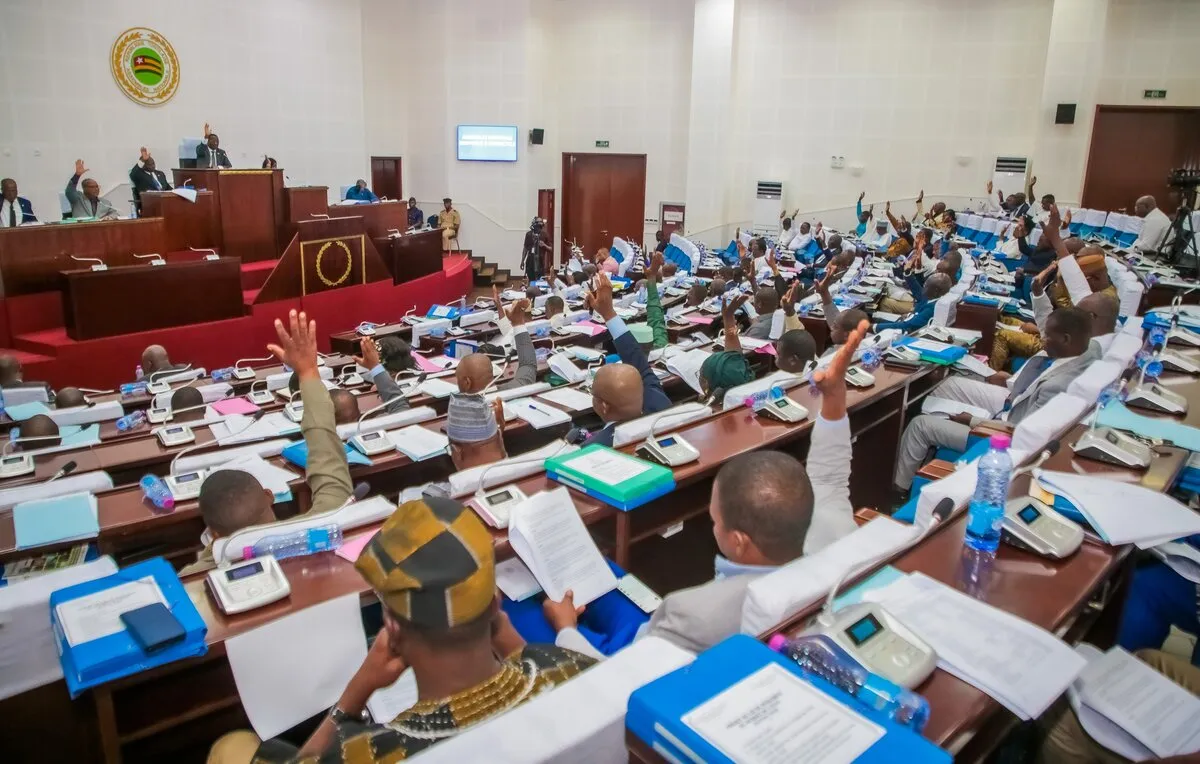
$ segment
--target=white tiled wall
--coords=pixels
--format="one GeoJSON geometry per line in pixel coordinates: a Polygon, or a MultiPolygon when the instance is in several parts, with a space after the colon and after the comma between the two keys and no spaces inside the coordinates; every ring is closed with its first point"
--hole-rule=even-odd
{"type": "Polygon", "coordinates": [[[0,32],[0,176],[13,176],[42,219],[58,217],[57,195],[71,175],[75,158],[83,158],[104,190],[125,184],[141,145],[149,147],[163,170],[175,166],[179,139],[199,136],[206,121],[217,131],[235,166],[260,166],[264,152],[276,157],[293,182],[330,185],[332,191],[369,171],[364,150],[362,40],[358,0],[207,0],[203,3],[63,0],[22,3],[4,0],[0,32]],[[108,65],[111,44],[125,29],[136,26],[153,28],[170,40],[181,62],[181,84],[173,100],[160,107],[143,107],[126,98],[114,82],[108,65]]]}

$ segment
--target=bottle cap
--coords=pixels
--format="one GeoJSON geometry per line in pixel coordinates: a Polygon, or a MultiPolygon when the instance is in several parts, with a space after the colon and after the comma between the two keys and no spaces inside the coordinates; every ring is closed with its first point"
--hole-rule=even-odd
{"type": "Polygon", "coordinates": [[[997,450],[1007,450],[1011,445],[1011,437],[1006,434],[998,433],[990,436],[989,441],[990,447],[997,450]]]}
{"type": "Polygon", "coordinates": [[[768,647],[776,652],[780,652],[787,642],[786,637],[782,634],[777,633],[770,638],[768,642],[768,647]]]}

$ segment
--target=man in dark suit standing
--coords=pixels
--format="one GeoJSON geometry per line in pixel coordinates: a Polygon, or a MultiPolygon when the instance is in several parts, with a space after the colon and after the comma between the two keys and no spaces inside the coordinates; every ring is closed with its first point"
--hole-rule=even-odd
{"type": "Polygon", "coordinates": [[[204,126],[204,135],[206,142],[198,145],[196,149],[196,168],[228,168],[233,167],[225,151],[219,148],[219,137],[209,129],[207,122],[204,126]]]}
{"type": "Polygon", "coordinates": [[[168,191],[173,189],[162,170],[157,170],[155,161],[146,147],[141,147],[139,163],[131,169],[129,176],[133,189],[134,196],[140,211],[141,205],[140,195],[147,191],[168,191]]]}
{"type": "Polygon", "coordinates": [[[31,202],[27,199],[19,196],[16,181],[10,178],[6,178],[0,181],[0,227],[15,227],[22,224],[38,221],[33,212],[31,202]]]}

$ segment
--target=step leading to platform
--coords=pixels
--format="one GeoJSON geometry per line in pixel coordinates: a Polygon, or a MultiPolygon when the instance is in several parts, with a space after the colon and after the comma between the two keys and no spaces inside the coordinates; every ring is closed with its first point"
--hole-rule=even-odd
{"type": "Polygon", "coordinates": [[[250,290],[256,291],[261,289],[279,261],[280,260],[267,260],[244,263],[241,267],[241,285],[244,292],[250,290]]]}

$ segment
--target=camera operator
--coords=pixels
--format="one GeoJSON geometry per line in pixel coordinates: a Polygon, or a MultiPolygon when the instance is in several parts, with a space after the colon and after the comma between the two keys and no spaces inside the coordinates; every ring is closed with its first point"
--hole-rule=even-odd
{"type": "Polygon", "coordinates": [[[551,245],[546,241],[545,230],[545,223],[540,217],[535,217],[532,222],[529,231],[525,234],[521,266],[525,273],[527,281],[531,283],[542,276],[544,264],[543,259],[548,260],[552,249],[551,245]]]}

